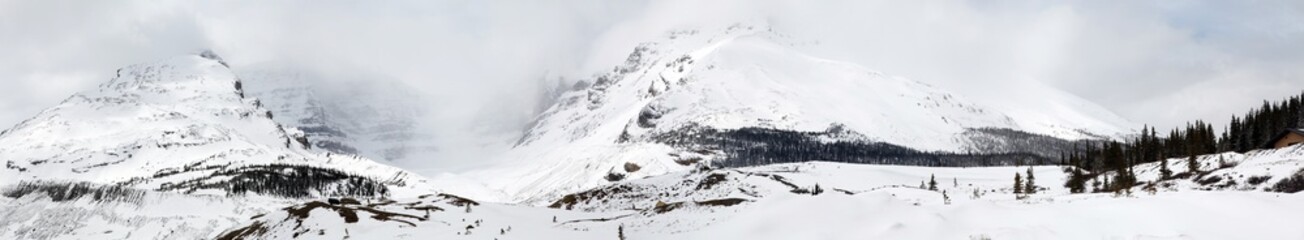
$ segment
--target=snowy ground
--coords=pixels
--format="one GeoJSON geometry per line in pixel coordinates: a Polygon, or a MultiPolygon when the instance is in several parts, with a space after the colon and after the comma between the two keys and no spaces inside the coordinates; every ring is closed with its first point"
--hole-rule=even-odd
{"type": "Polygon", "coordinates": [[[761,201],[726,221],[681,237],[687,239],[730,238],[737,239],[1299,239],[1304,238],[1304,231],[1294,221],[1272,221],[1272,219],[1294,219],[1304,208],[1304,195],[1294,194],[1214,192],[1178,192],[1145,196],[1118,198],[1101,195],[1067,196],[1036,199],[1032,202],[1014,201],[964,201],[950,205],[927,204],[915,207],[909,200],[895,197],[888,193],[876,193],[850,196],[829,194],[812,197],[782,196],[761,201]]]}
{"type": "Polygon", "coordinates": [[[342,208],[355,208],[360,221],[346,224],[340,210],[322,207],[301,218],[287,211],[276,211],[241,226],[269,226],[265,232],[249,236],[276,239],[291,237],[314,239],[338,239],[345,236],[356,239],[424,238],[483,239],[615,239],[622,230],[627,239],[1304,239],[1304,230],[1291,220],[1304,210],[1304,195],[1254,191],[1206,191],[1177,189],[1119,197],[1112,194],[1068,194],[1061,186],[1064,175],[1058,167],[1033,167],[1039,186],[1047,189],[1022,200],[1011,193],[1014,173],[1026,173],[1027,167],[943,168],[862,165],[815,162],[726,170],[674,173],[610,186],[571,206],[572,210],[489,203],[469,206],[453,204],[450,198],[429,196],[386,203],[377,200],[354,205],[333,205],[342,208]],[[818,184],[825,191],[817,195],[792,193],[791,185],[805,190],[818,184]],[[936,175],[939,191],[921,190],[917,186],[936,175]],[[395,219],[394,213],[410,215],[409,224],[379,219],[395,219]],[[714,200],[740,199],[737,205],[708,204],[714,200]],[[378,214],[360,208],[369,208],[388,213],[378,214]],[[702,182],[715,178],[706,189],[702,182]],[[608,189],[633,189],[624,193],[608,189]],[[948,192],[949,204],[940,191],[948,192]],[[427,211],[436,206],[443,211],[427,211]]]}

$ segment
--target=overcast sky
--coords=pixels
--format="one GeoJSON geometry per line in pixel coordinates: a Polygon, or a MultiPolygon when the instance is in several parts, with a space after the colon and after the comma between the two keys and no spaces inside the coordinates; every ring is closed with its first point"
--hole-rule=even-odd
{"type": "Polygon", "coordinates": [[[879,71],[932,83],[982,99],[1017,93],[1018,85],[1045,83],[1099,104],[1136,123],[1172,127],[1193,119],[1206,119],[1219,124],[1266,99],[1276,100],[1304,90],[1304,1],[1058,1],[1014,3],[987,1],[768,0],[764,1],[577,1],[220,1],[30,1],[0,0],[0,125],[10,126],[75,93],[94,88],[121,66],[212,48],[237,68],[288,62],[307,70],[328,74],[368,75],[405,81],[444,103],[433,121],[465,122],[486,116],[499,116],[514,121],[529,117],[540,78],[561,75],[583,76],[616,63],[638,42],[672,29],[762,18],[777,30],[822,42],[821,56],[855,62],[879,71]]]}

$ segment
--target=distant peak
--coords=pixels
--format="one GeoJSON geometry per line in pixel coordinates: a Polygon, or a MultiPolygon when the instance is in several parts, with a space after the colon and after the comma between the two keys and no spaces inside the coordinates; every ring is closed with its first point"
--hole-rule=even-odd
{"type": "Polygon", "coordinates": [[[210,49],[206,49],[201,51],[198,55],[199,56],[203,58],[213,60],[218,62],[224,66],[230,67],[229,66],[220,56],[215,53],[210,49]]]}

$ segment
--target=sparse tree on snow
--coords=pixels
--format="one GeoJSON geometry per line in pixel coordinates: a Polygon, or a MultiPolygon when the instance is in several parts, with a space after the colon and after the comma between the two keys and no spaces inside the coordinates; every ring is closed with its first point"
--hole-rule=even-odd
{"type": "Polygon", "coordinates": [[[1022,177],[1019,172],[1018,174],[1016,171],[1016,174],[1014,178],[1014,185],[1013,190],[1015,194],[1022,194],[1024,186],[1022,177]]]}
{"type": "Polygon", "coordinates": [[[1029,194],[1033,194],[1037,192],[1037,188],[1035,184],[1035,177],[1033,173],[1033,170],[1030,166],[1027,170],[1027,177],[1026,186],[1024,192],[1025,193],[1029,194]]]}
{"type": "Polygon", "coordinates": [[[937,191],[938,189],[937,183],[934,175],[930,175],[929,186],[928,184],[928,189],[933,191],[937,191]]]}
{"type": "Polygon", "coordinates": [[[1168,160],[1165,158],[1160,160],[1160,180],[1168,179],[1172,177],[1172,172],[1168,167],[1168,160]]]}
{"type": "Polygon", "coordinates": [[[942,195],[944,200],[944,204],[948,205],[952,202],[951,201],[948,194],[947,195],[947,191],[942,191],[942,195]]]}

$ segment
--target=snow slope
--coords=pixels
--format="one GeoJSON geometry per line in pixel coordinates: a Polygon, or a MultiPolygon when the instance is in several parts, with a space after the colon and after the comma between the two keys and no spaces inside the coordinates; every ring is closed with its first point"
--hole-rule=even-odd
{"type": "MultiPolygon", "coordinates": [[[[1139,164],[1133,167],[1133,171],[1139,183],[1134,189],[1135,193],[1149,190],[1162,191],[1197,190],[1260,191],[1290,191],[1280,184],[1289,184],[1282,182],[1297,181],[1298,187],[1304,187],[1304,146],[1297,145],[1278,149],[1262,149],[1243,153],[1229,152],[1204,155],[1196,157],[1197,172],[1189,172],[1189,160],[1185,158],[1167,159],[1167,167],[1172,173],[1172,179],[1163,179],[1161,173],[1161,162],[1139,164]]],[[[1107,172],[1096,177],[1093,181],[1102,182],[1107,178],[1113,178],[1118,174],[1114,172],[1107,172]]]]}
{"type": "MultiPolygon", "coordinates": [[[[1115,138],[1129,133],[1129,123],[1108,112],[1070,97],[1049,97],[1057,112],[1015,111],[1013,115],[1001,112],[1008,109],[977,104],[960,96],[921,82],[869,70],[851,63],[834,61],[808,55],[794,48],[789,37],[758,26],[736,25],[725,29],[674,32],[665,40],[639,44],[624,63],[563,95],[556,105],[544,112],[512,151],[504,156],[500,167],[480,173],[480,179],[514,197],[511,201],[524,201],[597,186],[609,182],[604,177],[628,163],[642,167],[638,172],[621,172],[632,179],[692,168],[691,164],[674,163],[680,156],[695,155],[707,159],[722,157],[705,149],[682,149],[665,144],[665,136],[680,133],[692,134],[698,129],[737,129],[751,127],[803,132],[835,131],[842,134],[827,141],[883,142],[922,151],[981,152],[997,149],[974,143],[982,134],[974,134],[975,129],[1008,129],[1064,140],[1115,138]]],[[[1042,94],[1054,96],[1063,92],[1049,91],[1042,94]]]]}
{"type": "Polygon", "coordinates": [[[0,239],[210,239],[218,233],[247,220],[249,216],[264,213],[291,203],[286,200],[238,196],[211,196],[134,190],[127,199],[108,200],[89,197],[55,200],[43,194],[32,194],[14,198],[5,197],[0,199],[0,239]]]}

